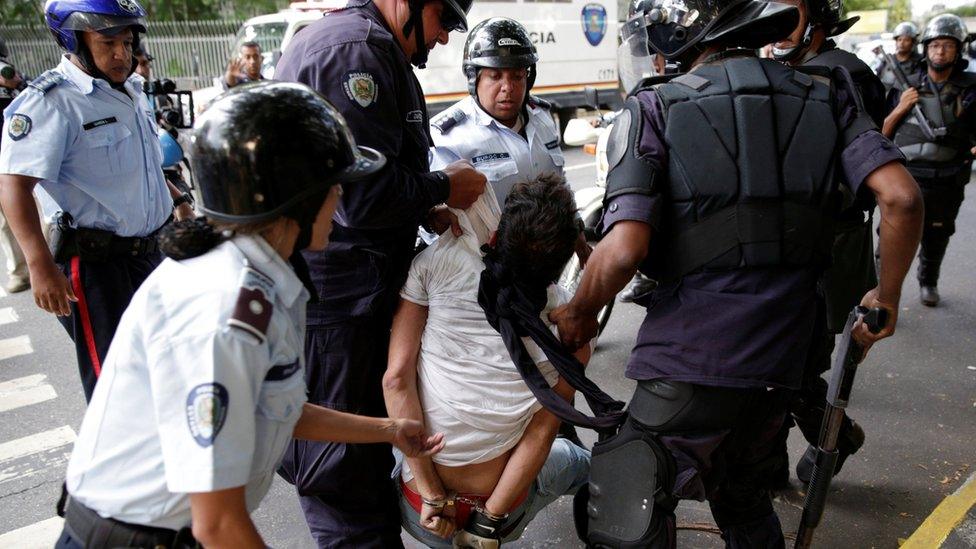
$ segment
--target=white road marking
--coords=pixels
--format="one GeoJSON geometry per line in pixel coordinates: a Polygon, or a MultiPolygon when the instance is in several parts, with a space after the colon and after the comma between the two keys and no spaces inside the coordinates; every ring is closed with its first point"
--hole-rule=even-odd
{"type": "Polygon", "coordinates": [[[3,287],[0,287],[0,297],[4,297],[8,295],[8,294],[3,287]]]}
{"type": "Polygon", "coordinates": [[[53,547],[60,536],[63,526],[63,519],[59,517],[53,517],[0,535],[0,547],[15,547],[21,549],[37,549],[53,547]]]}
{"type": "Polygon", "coordinates": [[[33,353],[34,352],[29,335],[24,335],[0,340],[0,361],[14,357],[33,353]]]}
{"type": "Polygon", "coordinates": [[[16,312],[12,307],[6,307],[1,309],[0,310],[0,325],[16,322],[20,319],[16,312]]]}
{"type": "Polygon", "coordinates": [[[62,426],[57,428],[0,444],[0,466],[4,462],[55,449],[74,442],[76,435],[71,426],[62,426]]]}
{"type": "Polygon", "coordinates": [[[37,374],[0,383],[0,412],[6,411],[54,399],[57,395],[53,387],[44,381],[47,375],[37,374]]]}
{"type": "Polygon", "coordinates": [[[595,167],[596,162],[592,162],[590,163],[582,164],[564,167],[562,171],[572,171],[582,169],[595,167]]]}

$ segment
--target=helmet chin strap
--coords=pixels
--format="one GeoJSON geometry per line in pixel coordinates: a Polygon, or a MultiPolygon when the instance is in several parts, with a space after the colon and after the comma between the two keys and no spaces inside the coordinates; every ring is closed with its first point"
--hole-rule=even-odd
{"type": "MultiPolygon", "coordinates": [[[[120,83],[116,83],[107,75],[99,69],[90,50],[82,40],[80,33],[76,32],[77,50],[78,48],[77,56],[86,72],[94,78],[104,80],[113,88],[124,92],[124,82],[120,83]]],[[[138,61],[133,55],[130,69],[126,77],[127,80],[135,71],[138,65],[138,61]]],[[[139,33],[133,31],[133,50],[139,45],[139,33]]]]}
{"type": "Polygon", "coordinates": [[[812,42],[812,34],[814,27],[808,23],[801,39],[800,43],[792,47],[786,48],[778,48],[774,46],[772,49],[773,58],[782,62],[788,62],[796,59],[805,53],[812,42]]]}
{"type": "Polygon", "coordinates": [[[429,56],[429,52],[424,41],[424,28],[422,15],[424,4],[424,0],[410,0],[409,4],[410,13],[410,17],[404,25],[402,30],[405,38],[408,38],[412,30],[415,36],[416,50],[410,59],[411,64],[415,65],[419,70],[425,68],[429,56]]]}

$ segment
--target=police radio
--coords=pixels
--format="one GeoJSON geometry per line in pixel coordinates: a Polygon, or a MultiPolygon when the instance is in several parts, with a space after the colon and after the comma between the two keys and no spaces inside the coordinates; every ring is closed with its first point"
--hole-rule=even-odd
{"type": "Polygon", "coordinates": [[[157,119],[161,123],[168,128],[183,129],[192,128],[195,118],[195,113],[192,93],[187,90],[178,90],[174,81],[167,79],[146,81],[143,86],[144,91],[149,97],[157,119]]]}

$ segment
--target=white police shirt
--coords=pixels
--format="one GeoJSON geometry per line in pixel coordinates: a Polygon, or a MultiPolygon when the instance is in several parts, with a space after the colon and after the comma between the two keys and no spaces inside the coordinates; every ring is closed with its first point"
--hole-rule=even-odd
{"type": "Polygon", "coordinates": [[[66,477],[70,495],[102,516],[136,524],[173,529],[187,527],[191,521],[189,493],[214,491],[244,486],[248,511],[254,511],[268,490],[306,400],[303,349],[307,292],[289,265],[260,237],[238,236],[201,256],[181,261],[165,259],[140,287],[120,321],[74,447],[66,477]]]}
{"type": "Polygon", "coordinates": [[[58,66],[35,80],[4,111],[4,144],[0,152],[0,173],[39,177],[41,186],[59,208],[72,216],[74,226],[109,230],[121,236],[145,236],[155,231],[167,220],[172,211],[172,200],[161,169],[161,155],[154,116],[136,79],[129,79],[124,86],[127,93],[113,89],[105,80],[92,78],[64,56],[58,66]]]}
{"type": "Polygon", "coordinates": [[[473,97],[469,96],[435,117],[431,123],[431,133],[434,145],[431,149],[430,160],[431,170],[438,170],[455,161],[462,159],[470,161],[476,169],[484,173],[494,187],[499,204],[504,205],[505,199],[516,183],[532,180],[545,173],[562,174],[565,161],[559,145],[558,129],[548,110],[530,105],[526,107],[528,118],[525,122],[525,137],[500,123],[478,106],[473,97]]]}

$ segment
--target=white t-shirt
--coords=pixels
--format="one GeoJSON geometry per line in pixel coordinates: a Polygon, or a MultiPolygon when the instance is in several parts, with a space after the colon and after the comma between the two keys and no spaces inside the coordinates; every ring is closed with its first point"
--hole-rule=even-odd
{"type": "MultiPolygon", "coordinates": [[[[401,293],[402,298],[429,309],[418,361],[418,388],[426,425],[430,432],[444,432],[446,448],[432,458],[435,462],[447,466],[459,466],[491,460],[512,448],[519,441],[532,417],[541,407],[518,372],[499,333],[488,323],[477,298],[481,273],[484,269],[478,235],[486,233],[480,230],[472,231],[470,216],[459,212],[465,232],[459,239],[447,232],[415,258],[401,293]]],[[[556,385],[558,375],[539,347],[530,338],[523,338],[526,347],[550,385],[556,385]]],[[[563,288],[553,284],[549,289],[549,302],[540,315],[549,326],[548,312],[572,298],[563,288]]],[[[483,194],[494,201],[493,193],[487,191],[483,194]]],[[[404,479],[413,477],[405,467],[404,479]]]]}

